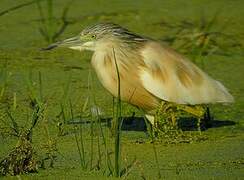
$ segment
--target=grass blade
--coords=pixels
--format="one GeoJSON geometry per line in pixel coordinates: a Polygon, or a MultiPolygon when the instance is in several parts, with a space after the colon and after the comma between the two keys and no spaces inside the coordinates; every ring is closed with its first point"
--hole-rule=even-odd
{"type": "Polygon", "coordinates": [[[116,68],[117,78],[118,80],[117,85],[118,89],[117,106],[115,120],[115,176],[118,177],[120,176],[120,171],[121,151],[120,153],[121,147],[121,127],[122,123],[121,110],[122,112],[121,103],[121,98],[120,77],[119,70],[115,53],[114,48],[113,49],[113,54],[116,68]]]}

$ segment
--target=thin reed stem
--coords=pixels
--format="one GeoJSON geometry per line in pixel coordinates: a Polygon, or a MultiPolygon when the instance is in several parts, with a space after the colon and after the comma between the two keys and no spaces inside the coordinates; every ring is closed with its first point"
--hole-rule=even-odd
{"type": "MultiPolygon", "coordinates": [[[[80,160],[80,164],[83,169],[84,165],[83,162],[84,164],[84,158],[83,160],[82,154],[78,140],[78,138],[76,132],[77,131],[74,132],[76,144],[78,151],[80,160]]],[[[74,129],[76,130],[77,129],[77,125],[74,129]]]]}
{"type": "Polygon", "coordinates": [[[86,168],[85,157],[84,140],[83,142],[83,130],[82,125],[79,126],[80,138],[80,144],[81,148],[82,162],[83,169],[85,169],[86,168]]]}
{"type": "Polygon", "coordinates": [[[113,47],[113,52],[115,63],[117,75],[118,82],[117,83],[118,90],[117,105],[115,121],[115,176],[118,177],[120,176],[120,169],[121,151],[120,153],[121,147],[121,127],[122,123],[121,112],[121,98],[120,77],[119,70],[115,53],[114,49],[113,47]]]}
{"type": "Polygon", "coordinates": [[[43,102],[43,91],[42,78],[41,72],[39,70],[38,74],[39,82],[39,90],[40,102],[43,102]]]}
{"type": "Polygon", "coordinates": [[[145,116],[144,119],[150,138],[151,137],[153,148],[155,158],[158,174],[158,179],[161,179],[162,175],[161,175],[159,163],[158,158],[157,150],[155,144],[155,138],[153,128],[151,124],[150,125],[148,121],[145,116]]]}
{"type": "MultiPolygon", "coordinates": [[[[94,145],[94,121],[93,116],[91,116],[90,131],[91,140],[90,149],[90,170],[92,170],[93,163],[93,159],[94,147],[93,149],[94,145]]],[[[88,90],[89,96],[90,98],[92,94],[91,93],[91,86],[90,82],[92,81],[91,76],[91,70],[89,70],[88,79],[88,90]]],[[[92,106],[90,102],[90,107],[92,106]]],[[[91,113],[91,108],[90,111],[91,113]]]]}

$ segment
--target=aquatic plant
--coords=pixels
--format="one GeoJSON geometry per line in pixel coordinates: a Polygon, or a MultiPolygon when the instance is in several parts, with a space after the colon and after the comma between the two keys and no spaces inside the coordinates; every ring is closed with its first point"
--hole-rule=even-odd
{"type": "Polygon", "coordinates": [[[38,168],[37,163],[37,159],[36,154],[31,143],[28,139],[27,136],[22,134],[19,138],[18,142],[15,148],[13,148],[7,156],[0,161],[0,176],[12,175],[13,176],[21,174],[36,172],[37,172],[38,168]]]}
{"type": "MultiPolygon", "coordinates": [[[[41,120],[44,109],[43,105],[37,104],[32,108],[31,124],[30,127],[21,127],[17,122],[17,118],[12,115],[12,111],[11,110],[7,110],[7,114],[10,120],[9,129],[10,127],[9,134],[18,137],[18,141],[16,145],[7,156],[3,158],[0,162],[0,175],[15,175],[33,172],[37,172],[38,168],[37,161],[38,163],[38,157],[37,159],[36,153],[33,147],[32,140],[33,131],[34,127],[38,124],[36,123],[41,120]]],[[[26,120],[29,121],[29,119],[26,120]]]]}
{"type": "Polygon", "coordinates": [[[69,1],[65,6],[63,9],[61,17],[61,26],[59,26],[56,19],[54,15],[54,9],[53,0],[45,0],[46,5],[44,5],[40,2],[44,0],[36,0],[36,4],[39,12],[40,20],[40,24],[39,31],[44,38],[48,43],[51,43],[55,41],[65,30],[70,23],[71,25],[71,23],[67,18],[68,13],[71,5],[72,5],[73,1],[74,0],[69,1]]]}
{"type": "Polygon", "coordinates": [[[121,156],[121,128],[123,120],[122,118],[122,114],[121,97],[120,75],[119,68],[117,62],[116,55],[114,49],[113,50],[113,54],[115,62],[114,62],[115,64],[117,76],[117,86],[118,92],[117,96],[116,109],[115,118],[114,116],[113,121],[115,121],[115,176],[118,177],[120,176],[121,156]]]}
{"type": "MultiPolygon", "coordinates": [[[[18,117],[14,115],[16,111],[17,107],[17,100],[16,93],[14,93],[12,107],[6,107],[6,116],[0,120],[5,124],[7,131],[8,135],[16,136],[18,139],[16,146],[11,150],[11,152],[0,161],[0,175],[15,175],[27,173],[32,172],[37,172],[38,168],[38,159],[36,155],[36,152],[33,147],[32,141],[33,131],[37,124],[43,117],[45,106],[43,102],[41,97],[38,98],[36,94],[34,93],[34,89],[31,85],[32,83],[30,79],[28,79],[31,92],[32,96],[30,97],[31,111],[31,120],[27,115],[26,123],[30,121],[30,125],[26,124],[23,126],[18,122],[18,117]]],[[[41,73],[39,73],[40,93],[40,97],[42,93],[41,73]]]]}

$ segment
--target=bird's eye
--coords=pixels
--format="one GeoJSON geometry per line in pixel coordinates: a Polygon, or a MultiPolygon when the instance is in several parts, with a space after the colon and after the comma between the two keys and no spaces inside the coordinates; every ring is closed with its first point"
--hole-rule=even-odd
{"type": "Polygon", "coordinates": [[[96,37],[96,35],[92,35],[91,37],[95,39],[96,37]]]}

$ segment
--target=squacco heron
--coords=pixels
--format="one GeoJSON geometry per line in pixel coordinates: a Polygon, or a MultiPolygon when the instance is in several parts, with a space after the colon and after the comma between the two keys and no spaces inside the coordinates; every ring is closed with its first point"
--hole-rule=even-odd
{"type": "Polygon", "coordinates": [[[118,25],[110,23],[101,23],[86,28],[77,36],[52,44],[44,49],[49,50],[58,47],[66,47],[80,51],[89,50],[94,52],[92,58],[91,63],[99,79],[104,87],[116,98],[118,94],[118,78],[117,73],[119,73],[120,83],[121,99],[143,110],[151,123],[153,122],[155,111],[163,102],[167,102],[182,105],[195,105],[217,103],[228,103],[233,102],[233,97],[223,85],[209,76],[185,57],[174,50],[158,41],[135,34],[128,30],[118,25]]]}

